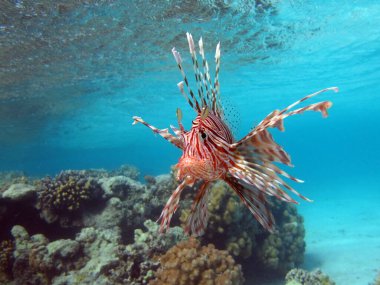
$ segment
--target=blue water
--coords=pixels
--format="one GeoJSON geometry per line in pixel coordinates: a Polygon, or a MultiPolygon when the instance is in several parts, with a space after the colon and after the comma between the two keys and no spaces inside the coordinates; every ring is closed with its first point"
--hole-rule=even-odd
{"type": "MultiPolygon", "coordinates": [[[[320,114],[308,113],[285,120],[285,133],[273,130],[274,137],[291,155],[294,166],[290,173],[306,181],[296,189],[315,200],[330,201],[334,205],[353,197],[345,207],[338,208],[346,221],[355,220],[357,213],[343,214],[348,210],[377,206],[371,203],[380,190],[378,175],[380,158],[380,2],[364,1],[273,1],[272,8],[264,7],[262,12],[248,1],[226,1],[224,8],[212,1],[192,3],[185,1],[171,1],[159,4],[154,1],[89,1],[86,5],[70,1],[63,8],[47,2],[43,10],[30,1],[7,1],[1,4],[0,35],[0,171],[20,170],[32,175],[54,174],[63,169],[102,168],[115,168],[123,164],[133,164],[140,168],[142,174],[165,174],[181,155],[179,151],[141,125],[132,126],[132,116],[137,115],[161,129],[176,124],[175,109],[180,106],[184,114],[185,126],[189,126],[194,114],[178,91],[176,84],[181,78],[170,51],[174,45],[185,60],[185,68],[191,73],[190,58],[188,54],[185,31],[192,32],[195,39],[203,37],[209,60],[213,58],[214,46],[221,41],[222,61],[220,78],[222,98],[226,108],[239,117],[234,127],[236,138],[242,137],[272,110],[284,107],[306,95],[326,87],[339,86],[340,93],[328,92],[318,98],[334,102],[327,119],[322,119],[320,114]]],[[[301,206],[310,233],[325,226],[307,219],[308,214],[314,219],[331,214],[335,207],[319,208],[317,203],[301,206]]],[[[374,278],[360,276],[363,285],[374,278]]],[[[330,224],[325,228],[334,229],[334,221],[327,220],[330,224]]],[[[331,269],[339,281],[340,275],[331,269]]],[[[379,262],[372,267],[380,269],[379,262]]],[[[377,220],[371,220],[366,223],[374,224],[377,220]]]]}

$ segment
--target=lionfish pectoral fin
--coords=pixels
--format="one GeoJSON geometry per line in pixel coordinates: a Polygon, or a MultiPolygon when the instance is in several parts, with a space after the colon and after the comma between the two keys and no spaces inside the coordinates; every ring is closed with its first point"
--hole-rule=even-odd
{"type": "Polygon", "coordinates": [[[187,186],[191,186],[193,182],[193,180],[187,177],[177,186],[177,188],[176,189],[170,197],[167,202],[157,222],[161,221],[160,224],[159,231],[162,233],[168,230],[169,228],[171,219],[178,207],[180,198],[180,195],[183,189],[187,186]]]}
{"type": "Polygon", "coordinates": [[[312,97],[325,92],[330,91],[338,92],[340,90],[336,87],[329,87],[331,88],[326,88],[306,96],[290,105],[281,111],[277,110],[271,113],[264,118],[255,128],[239,141],[231,145],[231,149],[235,149],[249,140],[257,134],[269,128],[277,128],[282,131],[284,130],[283,121],[286,118],[295,115],[303,113],[307,111],[317,111],[321,112],[323,117],[327,117],[328,114],[327,111],[333,104],[329,101],[325,101],[312,104],[306,106],[292,111],[290,109],[312,97]]]}
{"type": "Polygon", "coordinates": [[[196,236],[201,236],[204,232],[207,225],[208,219],[208,211],[207,207],[208,203],[209,182],[204,182],[200,187],[191,207],[191,211],[187,219],[185,230],[186,234],[192,234],[196,236]]]}
{"type": "Polygon", "coordinates": [[[175,135],[170,134],[168,129],[159,129],[155,127],[144,121],[141,117],[135,116],[133,116],[133,121],[132,125],[136,125],[134,124],[140,123],[151,129],[155,134],[158,134],[165,139],[177,147],[181,149],[183,149],[184,148],[182,140],[178,137],[174,136],[175,135]]]}
{"type": "Polygon", "coordinates": [[[258,222],[267,230],[272,233],[276,232],[275,231],[275,223],[274,218],[268,206],[265,195],[264,193],[252,186],[246,184],[240,180],[235,178],[236,177],[228,176],[224,179],[228,184],[235,192],[239,197],[243,203],[250,211],[258,222]]]}

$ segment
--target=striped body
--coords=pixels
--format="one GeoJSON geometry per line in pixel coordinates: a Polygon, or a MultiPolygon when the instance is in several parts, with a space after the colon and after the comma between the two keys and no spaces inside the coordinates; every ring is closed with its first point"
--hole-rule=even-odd
{"type": "Polygon", "coordinates": [[[187,132],[182,125],[182,111],[177,108],[177,117],[179,128],[171,126],[174,135],[170,133],[168,129],[159,129],[149,124],[139,117],[133,117],[134,123],[142,123],[184,152],[176,166],[179,184],[167,202],[160,216],[161,223],[160,230],[162,232],[169,228],[171,218],[178,207],[181,193],[184,188],[198,182],[199,187],[187,221],[186,232],[196,235],[201,235],[206,228],[208,217],[207,205],[210,185],[217,180],[224,180],[234,191],[260,224],[270,232],[274,232],[274,220],[266,199],[267,195],[272,196],[285,202],[298,203],[287,192],[291,192],[306,201],[310,201],[286,183],[282,177],[297,182],[302,182],[279,168],[275,163],[281,163],[292,167],[290,157],[283,148],[274,141],[269,129],[274,128],[284,131],[283,119],[309,111],[320,111],[325,118],[332,103],[328,101],[319,102],[296,109],[294,107],[319,94],[330,90],[339,91],[336,87],[327,88],[309,95],[281,110],[275,110],[265,117],[256,127],[240,140],[235,141],[230,130],[224,121],[220,98],[219,72],[220,68],[220,44],[216,46],[215,61],[215,75],[212,83],[208,65],[203,48],[203,40],[199,40],[199,54],[202,59],[202,67],[198,62],[193,37],[187,32],[187,37],[194,70],[197,92],[193,92],[182,66],[182,60],[180,54],[173,48],[173,54],[183,79],[178,85],[180,91],[196,114],[191,129],[187,132]]]}
{"type": "Polygon", "coordinates": [[[228,171],[228,163],[225,162],[229,160],[227,148],[233,141],[232,134],[227,125],[217,116],[213,114],[209,114],[204,120],[201,116],[197,116],[193,123],[191,130],[183,135],[184,148],[183,153],[177,165],[178,171],[178,179],[182,179],[186,176],[189,175],[197,179],[202,179],[208,181],[213,181],[224,177],[228,171]]]}

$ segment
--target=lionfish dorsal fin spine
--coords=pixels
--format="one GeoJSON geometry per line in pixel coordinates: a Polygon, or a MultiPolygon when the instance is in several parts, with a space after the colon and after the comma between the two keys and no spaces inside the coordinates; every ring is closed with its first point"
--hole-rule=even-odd
{"type": "Polygon", "coordinates": [[[203,43],[202,37],[201,37],[198,43],[199,47],[199,52],[202,58],[202,62],[203,70],[202,82],[205,88],[206,92],[206,98],[207,104],[210,108],[210,104],[211,96],[210,91],[212,88],[210,77],[209,75],[208,64],[206,60],[204,52],[203,43]]]}
{"type": "Polygon", "coordinates": [[[184,87],[184,82],[182,81],[177,84],[177,85],[181,93],[187,101],[190,106],[195,110],[196,110],[194,105],[193,103],[186,93],[185,94],[184,87]]]}
{"type": "Polygon", "coordinates": [[[194,94],[189,85],[189,82],[182,65],[182,60],[180,55],[175,48],[171,49],[183,78],[183,82],[178,85],[181,92],[185,97],[190,106],[199,114],[201,114],[203,108],[206,107],[215,114],[220,117],[222,116],[222,109],[220,101],[220,86],[219,81],[220,59],[220,43],[216,46],[215,61],[216,65],[214,82],[212,82],[209,70],[209,66],[205,56],[202,37],[198,42],[199,46],[199,53],[202,58],[203,73],[200,71],[194,41],[192,36],[190,33],[186,33],[193,66],[194,74],[197,87],[197,98],[194,94]],[[182,85],[186,85],[187,92],[186,93],[182,85]]]}
{"type": "Polygon", "coordinates": [[[215,100],[216,104],[216,110],[219,111],[221,110],[220,93],[219,75],[220,67],[220,53],[221,55],[220,48],[220,42],[219,42],[216,47],[215,58],[215,70],[214,85],[214,89],[216,93],[215,96],[216,96],[215,100]]]}
{"type": "Polygon", "coordinates": [[[194,42],[191,34],[190,33],[186,33],[189,46],[189,50],[192,58],[192,61],[195,79],[198,90],[198,95],[200,100],[202,104],[202,107],[207,106],[207,103],[204,97],[204,93],[202,85],[202,78],[201,74],[199,70],[199,66],[196,54],[194,42]]]}
{"type": "Polygon", "coordinates": [[[192,108],[198,113],[202,112],[201,111],[201,108],[199,104],[199,103],[194,95],[194,94],[189,85],[187,77],[183,69],[182,64],[182,60],[178,51],[177,52],[175,48],[173,48],[172,51],[174,57],[177,63],[177,65],[180,71],[183,78],[183,82],[184,82],[190,95],[190,97],[186,95],[186,94],[183,88],[182,87],[182,91],[180,88],[181,93],[187,97],[188,98],[189,98],[188,102],[191,102],[192,99],[192,104],[189,103],[192,108]]]}

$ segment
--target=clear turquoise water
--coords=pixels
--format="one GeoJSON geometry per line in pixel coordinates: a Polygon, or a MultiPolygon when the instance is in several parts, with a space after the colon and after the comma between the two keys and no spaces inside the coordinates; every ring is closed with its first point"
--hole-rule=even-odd
{"type": "MultiPolygon", "coordinates": [[[[153,1],[90,1],[79,4],[75,1],[69,1],[63,6],[42,1],[40,7],[32,1],[4,1],[0,5],[0,170],[21,170],[32,175],[54,174],[62,169],[101,168],[114,168],[126,163],[138,166],[143,174],[155,174],[166,173],[179,157],[179,151],[141,126],[132,126],[132,115],[139,115],[159,128],[176,124],[175,110],[177,106],[183,109],[185,125],[189,126],[194,114],[179,94],[176,83],[181,80],[170,51],[174,45],[181,52],[189,74],[191,70],[185,32],[190,31],[196,39],[202,36],[211,61],[216,43],[220,40],[222,49],[221,90],[226,109],[238,116],[235,135],[239,139],[271,111],[286,106],[305,95],[329,86],[339,86],[340,93],[323,93],[318,99],[331,100],[334,104],[327,119],[321,119],[319,114],[310,113],[287,120],[285,133],[273,132],[275,137],[291,155],[295,168],[288,171],[307,182],[296,189],[315,200],[328,201],[334,206],[346,201],[336,214],[343,221],[356,221],[339,227],[353,231],[353,240],[360,241],[355,226],[371,225],[369,233],[362,232],[369,228],[360,229],[362,235],[377,233],[376,219],[357,220],[358,214],[355,210],[372,209],[371,216],[379,217],[374,200],[380,190],[378,176],[380,160],[380,27],[380,4],[376,1],[272,1],[272,7],[261,7],[229,0],[223,5],[208,2],[172,1],[159,4],[153,1]]],[[[300,207],[306,216],[307,231],[316,235],[308,237],[311,243],[327,223],[326,229],[336,229],[334,220],[327,219],[335,207],[322,207],[317,203],[300,207]],[[325,223],[318,224],[319,217],[325,223]]],[[[360,277],[360,284],[367,284],[372,278],[366,270],[360,277]]],[[[371,270],[380,268],[378,260],[371,270]]],[[[378,253],[380,244],[374,243],[378,253]]],[[[351,250],[348,245],[342,252],[351,250]]]]}

